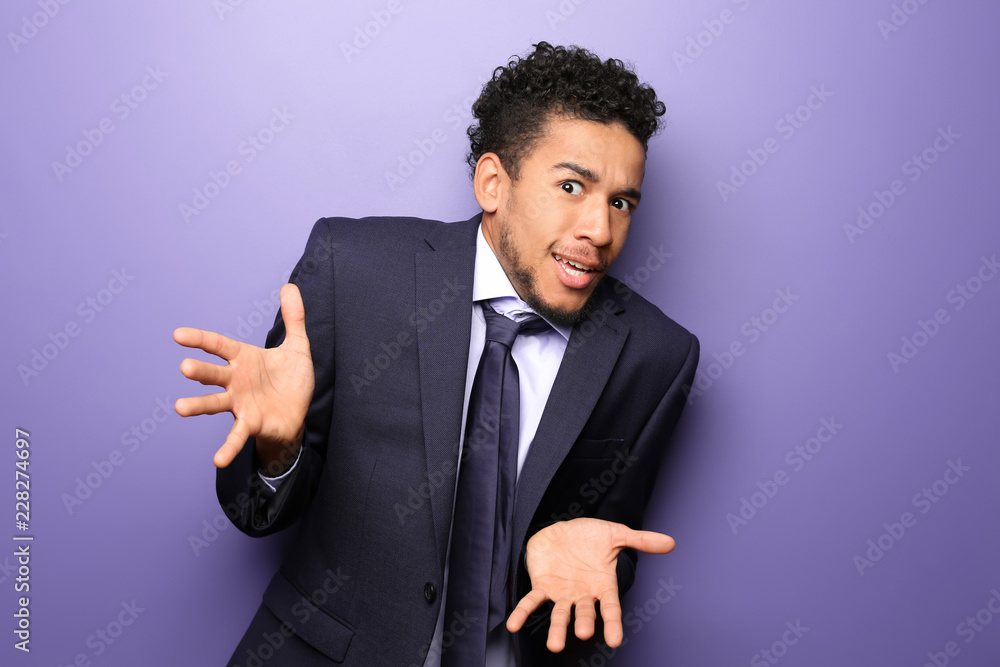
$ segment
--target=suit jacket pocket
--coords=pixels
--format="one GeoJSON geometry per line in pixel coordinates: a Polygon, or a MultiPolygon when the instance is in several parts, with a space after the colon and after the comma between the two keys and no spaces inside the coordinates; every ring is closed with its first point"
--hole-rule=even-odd
{"type": "Polygon", "coordinates": [[[622,438],[592,439],[583,438],[576,441],[555,475],[535,515],[534,525],[536,530],[555,521],[594,515],[601,500],[619,476],[618,469],[622,467],[622,461],[628,461],[628,450],[622,438]]]}
{"type": "Polygon", "coordinates": [[[614,458],[617,452],[621,451],[624,455],[629,452],[624,451],[624,440],[620,438],[609,438],[607,439],[578,439],[574,444],[567,456],[567,459],[579,459],[583,460],[596,459],[607,459],[614,458]]]}
{"type": "Polygon", "coordinates": [[[316,603],[321,595],[326,595],[327,591],[321,586],[310,598],[302,594],[280,571],[275,574],[263,595],[264,604],[282,621],[291,627],[295,634],[335,662],[343,662],[354,634],[354,629],[316,603]]]}

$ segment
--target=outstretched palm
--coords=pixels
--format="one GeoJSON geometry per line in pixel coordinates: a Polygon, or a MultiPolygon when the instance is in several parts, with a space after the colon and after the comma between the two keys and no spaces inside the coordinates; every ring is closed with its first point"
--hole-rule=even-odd
{"type": "Polygon", "coordinates": [[[633,530],[622,524],[591,518],[579,518],[553,524],[539,531],[527,543],[526,565],[532,590],[520,600],[508,619],[507,628],[510,632],[518,631],[531,613],[547,600],[554,601],[546,647],[554,653],[564,648],[571,612],[575,607],[575,635],[585,641],[594,635],[597,611],[595,604],[599,600],[604,627],[604,638],[608,646],[614,648],[621,644],[623,637],[617,575],[618,553],[627,546],[648,553],[668,553],[676,546],[672,538],[661,533],[633,530]]]}
{"type": "Polygon", "coordinates": [[[234,415],[235,421],[225,441],[214,457],[214,464],[221,468],[229,465],[242,448],[248,437],[255,436],[258,440],[258,452],[265,454],[265,458],[277,459],[280,451],[287,448],[294,452],[301,440],[304,422],[314,388],[314,372],[308,339],[305,331],[304,308],[299,290],[295,285],[287,284],[281,290],[281,311],[286,331],[284,340],[280,346],[266,349],[233,340],[214,332],[190,328],[179,328],[174,331],[174,340],[181,345],[202,350],[229,361],[226,366],[187,358],[181,364],[181,372],[188,378],[206,385],[214,385],[224,388],[224,392],[178,399],[175,404],[176,411],[183,417],[228,411],[234,415]]]}

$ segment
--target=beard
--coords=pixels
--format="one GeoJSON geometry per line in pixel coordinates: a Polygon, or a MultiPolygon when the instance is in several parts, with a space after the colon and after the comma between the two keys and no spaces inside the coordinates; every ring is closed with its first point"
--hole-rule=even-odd
{"type": "Polygon", "coordinates": [[[584,320],[596,301],[597,289],[603,277],[602,275],[587,300],[581,308],[574,310],[556,307],[546,302],[537,289],[535,272],[530,268],[522,264],[520,255],[512,238],[511,226],[504,221],[501,221],[498,243],[498,254],[504,259],[501,263],[508,277],[520,298],[538,314],[551,323],[566,326],[573,326],[584,320]]]}

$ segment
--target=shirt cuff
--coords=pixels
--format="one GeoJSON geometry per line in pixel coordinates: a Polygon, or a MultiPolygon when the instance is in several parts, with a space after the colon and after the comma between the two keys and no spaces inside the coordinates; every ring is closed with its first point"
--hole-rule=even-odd
{"type": "Polygon", "coordinates": [[[294,470],[298,464],[302,450],[302,446],[300,446],[295,460],[287,471],[281,475],[276,477],[270,477],[266,476],[258,470],[258,474],[263,482],[273,491],[277,491],[278,488],[284,481],[294,470]]]}

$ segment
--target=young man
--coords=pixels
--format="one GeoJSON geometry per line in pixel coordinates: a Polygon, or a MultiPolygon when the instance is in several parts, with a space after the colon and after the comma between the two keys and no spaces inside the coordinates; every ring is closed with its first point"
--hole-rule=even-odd
{"type": "Polygon", "coordinates": [[[618,60],[601,61],[585,50],[544,44],[496,71],[472,109],[479,123],[469,129],[474,191],[483,213],[452,224],[410,218],[320,219],[281,296],[281,312],[262,349],[198,329],[176,329],[176,342],[221,356],[228,366],[185,359],[180,368],[186,377],[226,389],[222,393],[176,401],[181,416],[232,411],[236,422],[216,456],[219,500],[236,525],[248,535],[266,535],[299,521],[298,537],[233,657],[230,665],[576,665],[601,639],[614,648],[623,641],[619,597],[632,584],[637,550],[664,554],[674,547],[667,535],[638,530],[668,439],[682,410],[699,356],[696,338],[606,273],[621,250],[641,194],[647,141],[658,129],[664,105],[618,60]]]}

